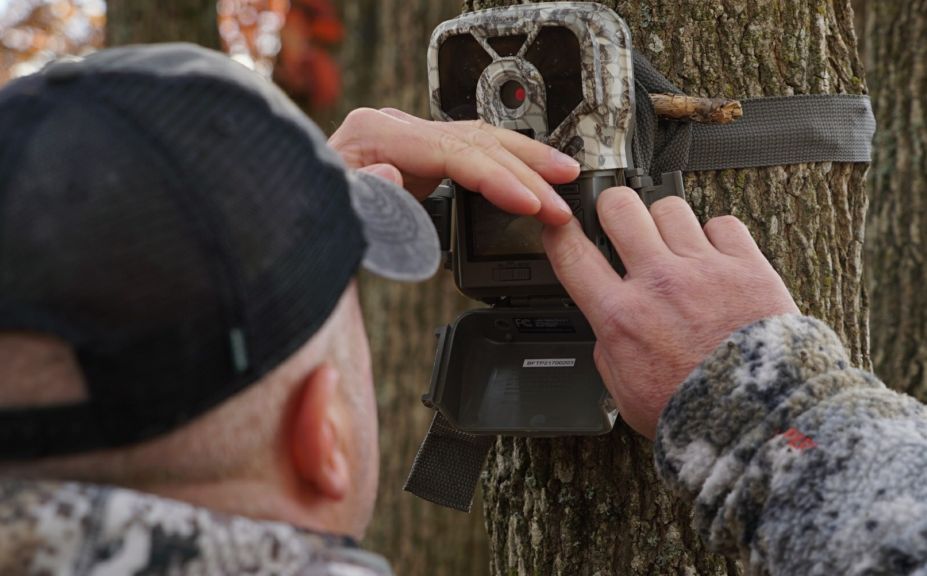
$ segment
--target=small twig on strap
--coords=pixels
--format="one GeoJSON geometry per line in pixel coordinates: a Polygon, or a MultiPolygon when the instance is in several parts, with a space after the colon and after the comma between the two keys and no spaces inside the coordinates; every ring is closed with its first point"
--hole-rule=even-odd
{"type": "Polygon", "coordinates": [[[743,116],[742,104],[738,101],[721,98],[703,98],[673,94],[651,94],[650,96],[657,115],[663,118],[681,120],[689,120],[701,123],[720,124],[728,124],[743,116]]]}

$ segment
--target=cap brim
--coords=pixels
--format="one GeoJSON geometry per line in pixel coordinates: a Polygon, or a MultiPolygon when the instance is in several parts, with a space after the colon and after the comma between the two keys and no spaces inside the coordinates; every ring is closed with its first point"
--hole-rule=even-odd
{"type": "Polygon", "coordinates": [[[355,172],[348,175],[350,194],[353,207],[362,222],[368,246],[362,265],[368,270],[385,278],[401,281],[420,281],[431,277],[438,269],[441,257],[439,240],[434,225],[423,206],[406,190],[386,180],[365,172],[355,172]]]}

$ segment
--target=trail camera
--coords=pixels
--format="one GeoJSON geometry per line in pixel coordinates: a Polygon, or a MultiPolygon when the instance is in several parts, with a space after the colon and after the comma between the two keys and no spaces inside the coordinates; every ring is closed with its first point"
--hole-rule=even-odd
{"type": "MultiPolygon", "coordinates": [[[[541,225],[535,218],[514,216],[497,209],[478,194],[447,181],[427,203],[441,235],[447,266],[453,270],[456,284],[465,295],[488,304],[491,308],[469,311],[439,332],[437,353],[430,391],[423,397],[426,404],[438,410],[454,428],[469,433],[545,436],[602,434],[610,431],[618,414],[593,363],[594,334],[582,314],[572,305],[545,255],[541,241],[541,225]]],[[[603,189],[630,184],[652,201],[668,194],[682,194],[681,174],[667,175],[661,188],[632,167],[631,156],[635,103],[631,38],[625,22],[611,10],[596,3],[561,2],[519,5],[467,14],[438,26],[432,37],[428,54],[432,116],[439,121],[479,119],[539,140],[579,160],[583,170],[577,181],[557,187],[590,238],[620,273],[621,264],[596,218],[596,200],[603,189]]]]}
{"type": "MultiPolygon", "coordinates": [[[[405,489],[429,501],[467,511],[494,435],[549,436],[603,434],[612,428],[617,414],[592,360],[596,337],[553,274],[540,240],[541,226],[534,219],[508,215],[459,185],[446,181],[427,202],[459,290],[490,307],[464,313],[450,325],[440,329],[431,387],[422,400],[438,411],[412,467],[405,489]]],[[[634,69],[639,70],[644,91],[677,92],[643,57],[633,57],[629,31],[618,15],[600,4],[574,2],[517,5],[471,13],[445,23],[434,32],[428,52],[430,91],[433,118],[445,121],[479,119],[544,142],[578,159],[583,169],[577,181],[557,187],[589,237],[619,273],[624,273],[619,259],[600,228],[595,209],[598,196],[605,188],[624,184],[637,191],[648,205],[668,195],[684,196],[681,172],[664,173],[658,186],[632,162],[632,149],[645,159],[656,153],[655,131],[671,137],[680,126],[656,122],[649,94],[635,92],[634,69]],[[634,137],[635,111],[641,111],[641,135],[634,137]]],[[[875,125],[868,97],[842,94],[749,99],[738,123],[685,131],[686,159],[672,158],[678,148],[662,150],[668,164],[695,171],[758,167],[808,162],[869,162],[875,125]]]]}

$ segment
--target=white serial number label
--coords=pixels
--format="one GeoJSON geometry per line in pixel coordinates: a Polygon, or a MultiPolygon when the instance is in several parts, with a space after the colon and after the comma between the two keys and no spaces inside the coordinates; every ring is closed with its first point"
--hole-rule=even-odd
{"type": "Polygon", "coordinates": [[[563,358],[559,359],[524,359],[523,368],[571,368],[575,366],[576,360],[575,358],[563,358]]]}

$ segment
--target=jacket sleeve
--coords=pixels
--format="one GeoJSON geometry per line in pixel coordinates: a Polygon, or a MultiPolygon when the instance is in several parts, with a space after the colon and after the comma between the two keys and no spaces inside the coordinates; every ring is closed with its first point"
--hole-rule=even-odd
{"type": "Polygon", "coordinates": [[[758,322],[733,334],[692,373],[664,410],[658,428],[655,449],[656,468],[675,492],[694,503],[696,528],[712,550],[740,557],[749,574],[789,575],[836,574],[927,574],[927,409],[914,399],[891,391],[872,374],[852,368],[840,339],[823,323],[805,316],[782,316],[758,322]]]}

